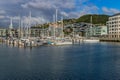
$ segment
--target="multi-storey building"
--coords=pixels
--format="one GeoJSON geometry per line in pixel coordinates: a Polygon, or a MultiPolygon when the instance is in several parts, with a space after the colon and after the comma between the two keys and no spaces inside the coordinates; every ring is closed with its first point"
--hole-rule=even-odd
{"type": "MultiPolygon", "coordinates": [[[[87,38],[92,37],[101,37],[103,33],[102,32],[103,27],[107,27],[105,26],[97,26],[92,24],[92,26],[87,27],[85,30],[86,37],[89,37],[87,38]]],[[[105,29],[105,31],[106,31],[106,30],[105,29]]]]}
{"type": "Polygon", "coordinates": [[[53,24],[49,24],[49,35],[51,36],[62,37],[63,35],[63,25],[60,23],[55,24],[57,23],[51,23],[53,24]]]}
{"type": "Polygon", "coordinates": [[[108,35],[108,27],[106,26],[101,26],[101,36],[107,37],[108,35]]]}
{"type": "Polygon", "coordinates": [[[92,30],[91,33],[92,31],[92,36],[95,37],[103,37],[107,36],[108,32],[107,30],[107,26],[95,26],[91,28],[93,29],[92,30]]]}
{"type": "Polygon", "coordinates": [[[0,37],[6,37],[6,29],[4,28],[0,28],[0,37]]]}
{"type": "Polygon", "coordinates": [[[69,27],[73,29],[73,31],[74,35],[78,35],[83,37],[86,36],[87,33],[85,32],[88,31],[89,33],[90,29],[89,31],[91,24],[82,22],[78,23],[75,23],[67,25],[65,25],[65,28],[68,28],[69,27]]]}
{"type": "Polygon", "coordinates": [[[64,26],[67,27],[71,27],[73,30],[75,35],[78,35],[84,37],[98,37],[107,36],[108,32],[107,26],[96,25],[88,23],[80,22],[81,23],[76,23],[69,25],[64,26]]]}
{"type": "Polygon", "coordinates": [[[108,30],[109,38],[120,38],[120,13],[114,15],[108,18],[110,19],[107,21],[108,30]]]}

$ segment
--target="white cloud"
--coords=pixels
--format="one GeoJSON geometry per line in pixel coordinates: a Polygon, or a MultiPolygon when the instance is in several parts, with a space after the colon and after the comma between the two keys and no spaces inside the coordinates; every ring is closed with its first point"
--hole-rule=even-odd
{"type": "Polygon", "coordinates": [[[32,25],[35,24],[41,24],[47,22],[47,20],[42,17],[31,17],[31,19],[28,17],[24,16],[23,18],[22,16],[22,22],[23,20],[24,24],[29,24],[30,21],[32,25]]]}
{"type": "Polygon", "coordinates": [[[60,13],[63,15],[70,18],[78,18],[83,15],[87,14],[98,13],[96,12],[100,9],[98,7],[93,5],[94,6],[90,6],[84,5],[84,7],[83,5],[79,11],[71,11],[68,13],[64,12],[64,11],[60,13]]]}
{"type": "Polygon", "coordinates": [[[1,0],[0,3],[1,4],[9,4],[7,3],[11,4],[15,4],[27,1],[25,0],[1,0]]]}
{"type": "Polygon", "coordinates": [[[98,13],[96,12],[100,9],[98,7],[93,5],[91,6],[84,5],[82,8],[83,8],[81,12],[84,13],[98,13]]]}
{"type": "Polygon", "coordinates": [[[14,18],[13,16],[13,19],[18,20],[21,18],[19,16],[15,16],[14,18]]]}
{"type": "Polygon", "coordinates": [[[68,9],[76,7],[75,6],[74,0],[58,0],[60,1],[56,0],[32,0],[28,2],[21,5],[23,8],[28,8],[32,7],[33,8],[37,8],[42,9],[40,8],[45,9],[57,8],[61,9],[59,8],[67,8],[68,9]]]}
{"type": "Polygon", "coordinates": [[[51,16],[55,13],[55,9],[56,7],[59,11],[59,13],[57,14],[61,15],[59,14],[66,16],[75,17],[75,18],[79,16],[84,13],[88,13],[86,12],[90,13],[91,12],[92,14],[92,11],[97,11],[98,9],[97,7],[93,5],[94,6],[88,6],[83,4],[83,3],[89,1],[87,0],[77,0],[77,2],[76,4],[76,0],[15,0],[7,1],[9,0],[5,0],[1,2],[5,2],[4,3],[8,1],[8,2],[13,3],[20,3],[21,1],[21,4],[19,4],[19,7],[22,7],[24,11],[20,11],[22,12],[30,10],[33,10],[34,11],[33,15],[37,16],[41,16],[39,17],[43,16],[46,17],[44,16],[48,17],[48,21],[49,20],[52,20],[50,19],[49,18],[49,16],[51,16]],[[82,9],[78,9],[77,11],[75,10],[79,7],[83,8],[82,9]]]}
{"type": "MultiPolygon", "coordinates": [[[[33,14],[38,14],[35,16],[39,16],[41,19],[42,15],[44,17],[44,21],[51,21],[52,20],[51,16],[52,17],[54,13],[55,15],[55,10],[57,7],[58,11],[58,16],[62,15],[67,16],[69,16],[67,14],[72,11],[69,10],[74,10],[76,6],[75,7],[75,3],[74,0],[32,0],[23,4],[21,4],[21,7],[24,9],[29,9],[34,10],[37,12],[32,14],[35,15],[33,14]],[[67,13],[64,11],[66,10],[70,11],[67,13]]],[[[40,21],[38,18],[37,21],[40,21]]]]}
{"type": "Polygon", "coordinates": [[[45,18],[41,17],[32,17],[31,20],[32,24],[39,23],[39,24],[42,23],[48,22],[45,18]]]}
{"type": "Polygon", "coordinates": [[[59,13],[62,14],[60,15],[67,17],[69,16],[69,14],[63,11],[59,13]]]}
{"type": "Polygon", "coordinates": [[[0,10],[0,14],[5,14],[7,12],[4,10],[0,10]]]}
{"type": "Polygon", "coordinates": [[[120,10],[112,8],[103,7],[102,9],[104,13],[111,14],[115,14],[120,12],[120,10]]]}
{"type": "Polygon", "coordinates": [[[4,19],[5,17],[6,16],[0,15],[0,19],[4,19]]]}
{"type": "MultiPolygon", "coordinates": [[[[63,18],[77,18],[81,16],[82,15],[88,14],[91,13],[97,13],[99,9],[98,7],[93,4],[92,5],[90,4],[89,6],[89,2],[87,3],[88,5],[83,4],[88,1],[90,0],[1,0],[0,3],[0,15],[2,14],[6,15],[5,18],[8,19],[12,16],[14,21],[18,22],[17,18],[18,19],[19,19],[18,15],[22,15],[20,16],[22,17],[24,22],[26,23],[28,22],[28,18],[25,16],[29,16],[28,15],[30,9],[32,13],[32,23],[43,23],[51,21],[53,21],[53,14],[55,14],[55,10],[57,7],[58,11],[58,20],[60,20],[61,16],[61,15],[65,17],[63,18]]],[[[1,18],[3,18],[2,15],[1,18]]]]}

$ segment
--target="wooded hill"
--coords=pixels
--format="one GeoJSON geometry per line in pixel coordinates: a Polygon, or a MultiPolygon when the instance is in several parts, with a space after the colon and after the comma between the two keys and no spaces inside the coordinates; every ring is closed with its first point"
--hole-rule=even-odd
{"type": "MultiPolygon", "coordinates": [[[[92,18],[92,24],[105,25],[106,25],[106,23],[108,20],[109,16],[107,15],[101,14],[103,15],[99,14],[100,15],[96,14],[87,14],[89,15],[84,15],[76,19],[75,18],[73,19],[64,19],[63,21],[64,25],[75,23],[83,22],[87,23],[91,23],[91,16],[92,18]]],[[[42,27],[47,28],[48,28],[49,25],[45,23],[46,24],[39,24],[35,26],[31,26],[34,27],[39,27],[44,28],[42,27]]]]}
{"type": "Polygon", "coordinates": [[[91,23],[91,17],[92,19],[92,23],[95,24],[104,24],[105,26],[106,22],[107,21],[108,21],[109,16],[107,15],[98,15],[94,14],[92,15],[86,15],[82,16],[75,21],[78,22],[84,22],[91,23]]]}
{"type": "Polygon", "coordinates": [[[109,16],[108,15],[100,14],[102,15],[98,14],[100,15],[94,14],[87,14],[89,15],[84,15],[80,17],[77,19],[66,19],[64,20],[64,24],[75,23],[73,22],[77,23],[82,22],[91,23],[92,21],[92,24],[97,24],[106,25],[106,23],[108,20],[109,16]]]}

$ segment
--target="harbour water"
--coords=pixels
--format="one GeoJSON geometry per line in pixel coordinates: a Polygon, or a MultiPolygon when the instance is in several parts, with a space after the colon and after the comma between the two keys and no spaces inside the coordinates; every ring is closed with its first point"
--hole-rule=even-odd
{"type": "Polygon", "coordinates": [[[116,43],[79,43],[81,44],[62,46],[44,46],[32,48],[21,48],[10,46],[8,46],[4,44],[0,44],[0,80],[119,80],[120,78],[120,44],[116,43]]]}

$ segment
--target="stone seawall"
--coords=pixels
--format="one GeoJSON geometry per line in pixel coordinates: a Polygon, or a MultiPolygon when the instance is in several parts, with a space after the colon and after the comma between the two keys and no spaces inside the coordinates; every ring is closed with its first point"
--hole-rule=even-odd
{"type": "Polygon", "coordinates": [[[115,39],[111,38],[113,39],[109,38],[101,38],[100,41],[103,42],[120,42],[120,39],[115,39]]]}

